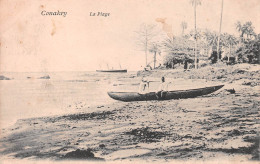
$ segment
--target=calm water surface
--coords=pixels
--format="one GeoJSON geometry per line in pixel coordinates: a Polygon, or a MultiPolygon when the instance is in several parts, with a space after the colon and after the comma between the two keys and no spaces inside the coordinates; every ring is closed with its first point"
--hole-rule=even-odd
{"type": "MultiPolygon", "coordinates": [[[[57,72],[53,73],[1,73],[5,76],[13,80],[0,80],[0,92],[1,100],[0,104],[1,120],[1,127],[5,127],[14,123],[17,119],[34,117],[47,116],[61,114],[65,114],[84,111],[87,112],[92,112],[91,110],[96,110],[100,108],[89,108],[93,106],[109,104],[118,102],[108,97],[107,92],[111,90],[116,91],[137,91],[140,79],[140,77],[136,79],[136,72],[124,73],[108,73],[86,72],[57,72]],[[41,77],[45,76],[50,75],[50,79],[38,79],[41,77]]],[[[171,79],[175,82],[169,88],[173,90],[177,89],[200,87],[206,82],[201,80],[198,85],[193,81],[189,81],[182,79],[171,79]]],[[[150,91],[156,90],[159,82],[153,82],[150,86],[150,91]]],[[[158,79],[149,79],[155,81],[159,81],[159,77],[158,79]]]]}

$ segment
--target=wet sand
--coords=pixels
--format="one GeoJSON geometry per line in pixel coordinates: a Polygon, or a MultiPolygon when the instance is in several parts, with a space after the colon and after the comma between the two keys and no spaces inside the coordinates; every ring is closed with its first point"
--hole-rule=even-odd
{"type": "MultiPolygon", "coordinates": [[[[237,72],[233,77],[232,72],[236,70],[235,66],[229,66],[226,73],[219,74],[223,78],[212,78],[213,81],[225,82],[226,86],[219,91],[209,95],[191,99],[171,100],[167,101],[119,102],[109,105],[103,105],[92,108],[102,108],[103,112],[83,113],[65,115],[53,117],[45,117],[19,120],[13,127],[1,130],[0,151],[3,159],[13,158],[18,159],[45,159],[57,161],[71,159],[107,161],[121,160],[128,161],[138,161],[143,160],[147,162],[182,161],[196,160],[203,161],[259,161],[259,119],[260,115],[259,110],[260,103],[259,98],[259,80],[257,76],[250,76],[260,72],[254,68],[246,66],[243,70],[244,72],[237,79],[237,72]],[[229,91],[234,88],[235,93],[229,91]]],[[[201,74],[195,78],[193,70],[187,72],[175,73],[164,72],[169,77],[182,74],[182,77],[188,77],[192,74],[196,80],[201,74]]],[[[154,72],[149,75],[151,77],[159,77],[158,72],[154,72]]]]}

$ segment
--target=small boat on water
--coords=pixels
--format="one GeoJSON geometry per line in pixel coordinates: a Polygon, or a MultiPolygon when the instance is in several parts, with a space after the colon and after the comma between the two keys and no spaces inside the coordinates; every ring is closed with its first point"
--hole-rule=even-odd
{"type": "MultiPolygon", "coordinates": [[[[193,98],[199,96],[206,95],[214,92],[222,88],[225,85],[217,85],[219,86],[214,86],[202,88],[185,90],[166,91],[165,90],[163,98],[158,99],[160,100],[181,99],[189,98],[193,98]]],[[[140,94],[137,92],[108,92],[108,94],[111,98],[116,100],[128,102],[131,101],[143,101],[158,100],[157,95],[156,97],[156,92],[151,92],[144,94],[140,94]]]]}
{"type": "Polygon", "coordinates": [[[127,69],[112,69],[108,70],[96,70],[96,72],[108,72],[112,73],[123,72],[127,72],[127,69]]]}
{"type": "Polygon", "coordinates": [[[121,69],[113,69],[113,66],[112,69],[108,67],[110,66],[107,64],[107,69],[100,69],[95,71],[97,72],[101,72],[114,73],[120,73],[127,72],[127,69],[123,69],[121,68],[121,64],[119,64],[120,68],[121,69]]]}

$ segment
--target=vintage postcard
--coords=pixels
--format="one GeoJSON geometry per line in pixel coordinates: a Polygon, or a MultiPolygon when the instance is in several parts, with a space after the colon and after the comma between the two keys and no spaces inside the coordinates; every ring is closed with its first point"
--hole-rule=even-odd
{"type": "Polygon", "coordinates": [[[259,162],[259,135],[260,75],[259,59],[260,37],[260,0],[254,0],[75,0],[0,0],[0,163],[104,163],[249,163],[259,162]]]}

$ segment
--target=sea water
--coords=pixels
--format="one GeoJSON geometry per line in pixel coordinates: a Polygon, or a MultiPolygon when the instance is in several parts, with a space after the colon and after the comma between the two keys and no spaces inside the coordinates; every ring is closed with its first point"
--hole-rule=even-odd
{"type": "MultiPolygon", "coordinates": [[[[109,91],[137,92],[141,77],[136,77],[136,72],[120,73],[81,72],[68,72],[28,73],[30,72],[22,73],[15,73],[0,73],[12,80],[0,80],[0,121],[1,128],[6,127],[15,123],[19,119],[66,114],[81,112],[93,112],[98,110],[102,110],[102,108],[91,108],[92,106],[105,105],[113,103],[121,103],[110,98],[107,93],[109,91]],[[40,78],[48,75],[51,79],[42,79],[40,78]]],[[[183,79],[172,79],[166,78],[166,82],[172,82],[169,86],[169,90],[176,90],[196,88],[202,87],[206,85],[214,85],[204,81],[198,81],[183,79]]],[[[160,81],[160,78],[155,78],[149,77],[150,82],[150,91],[156,91],[160,81]]]]}
{"type": "Polygon", "coordinates": [[[0,112],[1,127],[5,127],[15,123],[17,119],[36,117],[48,116],[62,114],[85,111],[83,112],[93,112],[91,107],[93,106],[110,104],[116,102],[107,95],[108,90],[112,90],[123,83],[130,82],[126,79],[132,79],[136,74],[135,72],[125,73],[108,73],[86,72],[66,72],[36,73],[15,73],[0,73],[12,80],[0,80],[0,112]],[[49,75],[50,79],[39,79],[42,77],[49,75]]]}

